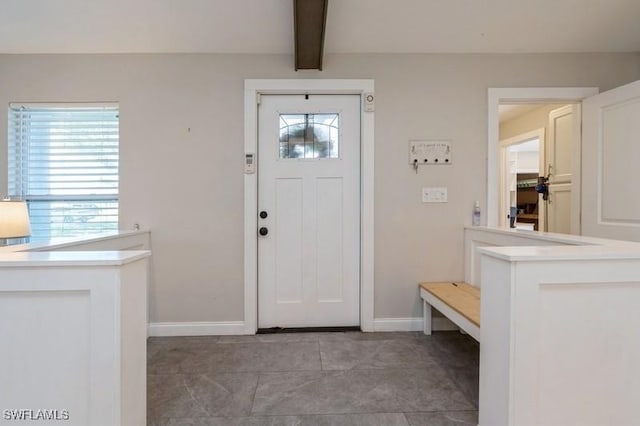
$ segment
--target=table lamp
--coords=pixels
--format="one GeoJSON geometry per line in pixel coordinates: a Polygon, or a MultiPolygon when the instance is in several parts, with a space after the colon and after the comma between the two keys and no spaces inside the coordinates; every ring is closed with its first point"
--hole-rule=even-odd
{"type": "Polygon", "coordinates": [[[6,245],[6,239],[15,238],[22,238],[30,236],[31,230],[27,205],[25,201],[0,200],[0,239],[4,239],[6,245]]]}

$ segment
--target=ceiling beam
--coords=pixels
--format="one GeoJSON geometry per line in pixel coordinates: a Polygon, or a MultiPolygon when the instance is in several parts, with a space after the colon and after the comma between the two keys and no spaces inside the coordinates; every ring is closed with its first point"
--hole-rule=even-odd
{"type": "Polygon", "coordinates": [[[306,69],[315,69],[322,70],[322,64],[326,23],[328,0],[293,0],[294,4],[294,25],[295,47],[295,70],[306,69]]]}

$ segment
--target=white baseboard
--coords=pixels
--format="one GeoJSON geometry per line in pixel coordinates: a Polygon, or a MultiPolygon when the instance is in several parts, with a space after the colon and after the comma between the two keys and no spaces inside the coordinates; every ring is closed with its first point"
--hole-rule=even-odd
{"type": "Polygon", "coordinates": [[[382,318],[374,319],[374,324],[373,331],[376,332],[405,331],[418,331],[422,330],[423,326],[423,321],[421,317],[419,318],[382,318]]]}
{"type": "Polygon", "coordinates": [[[148,336],[193,336],[216,335],[239,335],[246,334],[245,324],[244,321],[222,321],[220,322],[166,322],[150,323],[148,326],[148,336]]]}
{"type": "MultiPolygon", "coordinates": [[[[150,323],[148,326],[148,336],[158,337],[181,336],[231,335],[240,335],[247,334],[244,321],[222,321],[220,322],[164,322],[150,323]]],[[[374,320],[374,332],[405,331],[423,331],[423,320],[421,316],[416,318],[382,318],[374,320]]],[[[455,330],[459,328],[445,317],[434,317],[432,321],[432,328],[434,331],[455,330]]]]}
{"type": "MultiPolygon", "coordinates": [[[[405,331],[423,331],[423,317],[417,317],[415,318],[384,318],[374,319],[374,332],[405,331]]],[[[459,328],[445,317],[434,317],[432,320],[432,331],[445,331],[458,330],[459,328]]]]}

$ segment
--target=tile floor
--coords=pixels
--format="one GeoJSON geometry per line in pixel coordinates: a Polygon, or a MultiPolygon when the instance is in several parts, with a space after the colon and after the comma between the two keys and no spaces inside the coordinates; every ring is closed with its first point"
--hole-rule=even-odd
{"type": "Polygon", "coordinates": [[[337,333],[300,333],[233,336],[150,338],[148,344],[148,426],[214,426],[303,425],[412,426],[477,425],[479,346],[473,339],[457,332],[436,332],[431,337],[418,333],[378,333],[341,332],[337,333]]]}

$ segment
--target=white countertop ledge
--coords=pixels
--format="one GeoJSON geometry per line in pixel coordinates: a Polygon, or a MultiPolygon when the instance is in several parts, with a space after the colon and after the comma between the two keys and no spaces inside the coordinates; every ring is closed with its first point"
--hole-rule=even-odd
{"type": "Polygon", "coordinates": [[[46,267],[77,266],[81,267],[92,266],[121,266],[150,256],[151,252],[147,250],[128,250],[126,251],[63,251],[41,252],[24,252],[0,253],[0,268],[33,267],[46,267]]]}
{"type": "Polygon", "coordinates": [[[111,231],[78,237],[55,238],[44,240],[35,240],[29,243],[5,246],[0,246],[0,253],[4,253],[30,251],[51,251],[73,246],[79,243],[91,242],[92,243],[125,237],[144,234],[150,232],[147,230],[120,230],[118,231],[111,231]]]}
{"type": "Polygon", "coordinates": [[[492,234],[498,234],[529,239],[553,242],[562,244],[578,246],[587,246],[591,245],[602,246],[608,246],[612,245],[619,246],[631,246],[640,247],[640,244],[636,242],[615,240],[594,237],[546,232],[511,228],[480,226],[466,226],[465,229],[475,232],[484,232],[492,234]]]}
{"type": "Polygon", "coordinates": [[[532,262],[541,261],[592,260],[627,260],[640,259],[640,244],[631,244],[615,245],[570,246],[541,246],[495,247],[479,247],[478,252],[492,257],[510,261],[532,262]]]}

